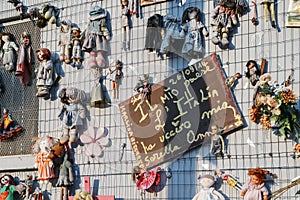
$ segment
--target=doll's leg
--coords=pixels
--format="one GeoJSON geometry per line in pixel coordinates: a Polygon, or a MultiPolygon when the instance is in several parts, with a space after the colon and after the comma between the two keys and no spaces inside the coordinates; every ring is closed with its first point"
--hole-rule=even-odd
{"type": "Polygon", "coordinates": [[[276,28],[275,19],[275,7],[274,3],[271,3],[270,5],[271,19],[272,20],[271,23],[272,27],[275,28],[276,28]]]}
{"type": "Polygon", "coordinates": [[[106,61],[104,55],[105,54],[101,51],[98,51],[97,53],[96,62],[98,66],[98,67],[103,68],[107,67],[106,66],[106,61]]]}
{"type": "Polygon", "coordinates": [[[220,42],[219,37],[219,30],[222,29],[217,26],[213,26],[212,41],[212,43],[216,45],[220,42]]]}
{"type": "Polygon", "coordinates": [[[69,129],[68,128],[64,128],[63,133],[63,134],[60,139],[61,144],[64,144],[68,142],[70,137],[69,134],[69,129]]]}
{"type": "Polygon", "coordinates": [[[222,38],[221,42],[223,46],[228,46],[229,45],[228,36],[228,32],[227,28],[223,27],[221,31],[222,31],[222,38]]]}
{"type": "Polygon", "coordinates": [[[76,143],[77,141],[77,130],[75,126],[74,128],[70,129],[69,133],[70,135],[69,141],[72,143],[76,143]]]}
{"type": "Polygon", "coordinates": [[[129,25],[127,28],[126,34],[127,32],[127,45],[126,43],[127,47],[127,50],[130,50],[131,34],[131,30],[133,29],[129,28],[129,25]]]}
{"type": "Polygon", "coordinates": [[[270,17],[269,6],[269,4],[267,3],[265,3],[263,4],[264,8],[265,21],[268,22],[270,17]]]}
{"type": "Polygon", "coordinates": [[[65,63],[69,64],[71,61],[70,59],[71,55],[71,45],[65,45],[65,49],[66,47],[65,51],[65,55],[64,60],[65,58],[65,63]]]}
{"type": "Polygon", "coordinates": [[[89,57],[87,61],[87,65],[88,67],[93,69],[97,68],[96,57],[96,52],[90,52],[90,53],[89,57]]]}
{"type": "Polygon", "coordinates": [[[60,48],[60,57],[59,58],[60,62],[64,62],[65,54],[65,46],[67,45],[62,45],[60,48]]]}
{"type": "Polygon", "coordinates": [[[127,42],[126,38],[127,40],[126,35],[127,35],[126,30],[126,26],[125,26],[123,27],[122,28],[122,43],[123,41],[122,48],[125,52],[126,50],[126,43],[127,42]]]}

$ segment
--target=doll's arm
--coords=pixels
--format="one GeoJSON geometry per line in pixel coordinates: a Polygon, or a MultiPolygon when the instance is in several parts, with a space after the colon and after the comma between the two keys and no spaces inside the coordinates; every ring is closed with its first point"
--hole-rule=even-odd
{"type": "Polygon", "coordinates": [[[214,195],[219,196],[217,197],[221,200],[225,200],[224,196],[219,192],[218,191],[214,189],[212,192],[214,195]]]}
{"type": "Polygon", "coordinates": [[[218,7],[214,7],[216,8],[212,11],[211,18],[215,19],[219,14],[219,10],[220,6],[216,6],[218,7]]]}

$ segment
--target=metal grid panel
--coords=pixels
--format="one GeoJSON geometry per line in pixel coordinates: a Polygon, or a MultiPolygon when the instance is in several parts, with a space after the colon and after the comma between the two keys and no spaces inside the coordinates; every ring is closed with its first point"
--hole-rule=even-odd
{"type": "MultiPolygon", "coordinates": [[[[4,89],[1,95],[0,101],[1,109],[5,108],[9,109],[10,113],[14,120],[22,126],[25,130],[20,136],[16,138],[12,141],[5,142],[1,142],[0,147],[0,156],[16,155],[31,154],[30,149],[33,143],[32,138],[38,134],[38,100],[35,96],[36,92],[35,81],[33,81],[32,86],[28,87],[23,86],[18,78],[13,73],[6,71],[2,65],[1,67],[1,82],[4,89]]],[[[35,50],[40,46],[40,31],[34,26],[32,22],[28,21],[27,22],[17,23],[11,25],[3,26],[2,31],[11,33],[15,36],[16,42],[19,46],[21,39],[21,34],[25,31],[31,34],[32,40],[32,45],[35,50]]]]}

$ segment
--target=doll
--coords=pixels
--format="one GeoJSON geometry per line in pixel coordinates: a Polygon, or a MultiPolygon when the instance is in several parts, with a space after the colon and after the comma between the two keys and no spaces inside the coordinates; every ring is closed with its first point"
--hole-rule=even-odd
{"type": "Polygon", "coordinates": [[[185,40],[182,49],[182,53],[192,55],[196,54],[196,55],[200,53],[201,54],[203,53],[202,46],[203,41],[202,38],[204,36],[208,36],[208,33],[209,34],[204,25],[202,22],[201,13],[199,8],[194,7],[190,7],[186,9],[185,10],[182,17],[182,30],[180,33],[181,38],[185,37],[185,40]]]}
{"type": "Polygon", "coordinates": [[[192,200],[225,200],[224,196],[214,188],[215,180],[215,178],[211,175],[207,174],[200,177],[200,184],[202,187],[200,191],[194,196],[192,200]]]}
{"type": "Polygon", "coordinates": [[[36,84],[38,91],[36,95],[38,97],[46,97],[50,95],[50,90],[53,84],[54,69],[53,64],[51,60],[51,53],[49,49],[45,48],[41,48],[36,51],[37,54],[37,58],[40,63],[39,68],[35,70],[36,74],[37,82],[36,84]]]}
{"type": "Polygon", "coordinates": [[[254,169],[249,169],[248,172],[249,177],[250,175],[250,180],[245,184],[243,186],[241,194],[242,195],[244,200],[268,200],[269,191],[267,189],[264,184],[266,177],[267,174],[269,174],[269,171],[261,169],[262,168],[256,168],[254,169]]]}
{"type": "Polygon", "coordinates": [[[72,24],[70,20],[63,20],[60,25],[60,38],[59,42],[60,50],[60,58],[59,56],[60,62],[65,62],[66,64],[70,64],[71,62],[72,45],[71,36],[72,24]]]}
{"type": "Polygon", "coordinates": [[[16,72],[15,71],[15,76],[19,77],[21,83],[26,86],[30,86],[32,81],[31,79],[32,75],[33,67],[35,63],[34,54],[33,49],[31,45],[31,37],[29,33],[25,32],[23,32],[22,35],[22,41],[18,58],[16,72]]]}
{"type": "Polygon", "coordinates": [[[112,84],[113,92],[113,97],[114,99],[118,99],[119,97],[119,87],[121,83],[121,81],[123,77],[123,73],[122,71],[123,67],[123,63],[119,60],[117,60],[115,69],[111,69],[110,67],[108,68],[110,72],[112,84]]]}
{"type": "Polygon", "coordinates": [[[60,120],[63,122],[63,134],[61,140],[60,140],[62,144],[66,143],[68,141],[72,143],[76,143],[77,141],[78,127],[83,125],[83,121],[86,117],[85,112],[85,108],[84,106],[87,98],[85,92],[76,88],[62,88],[59,93],[59,97],[62,103],[63,103],[63,107],[59,115],[60,120]]]}
{"type": "Polygon", "coordinates": [[[47,21],[52,24],[56,24],[58,26],[60,25],[56,22],[60,21],[58,20],[59,16],[60,13],[59,8],[58,8],[54,6],[49,3],[45,3],[41,8],[39,12],[41,13],[43,18],[44,18],[45,21],[46,19],[46,24],[47,26],[47,21]]]}
{"type": "Polygon", "coordinates": [[[97,70],[95,75],[97,76],[96,80],[98,80],[98,83],[94,86],[93,87],[91,92],[90,93],[91,106],[94,107],[99,107],[104,106],[105,103],[110,103],[110,98],[108,97],[106,87],[103,82],[106,78],[107,75],[104,75],[102,71],[98,70],[97,70]]]}
{"type": "Polygon", "coordinates": [[[17,55],[16,55],[19,50],[19,48],[15,42],[13,40],[13,35],[9,33],[2,33],[2,40],[4,43],[2,49],[2,63],[6,70],[10,72],[14,71],[16,67],[17,57],[17,55]]]}
{"type": "Polygon", "coordinates": [[[219,178],[220,178],[224,181],[226,181],[228,185],[232,188],[236,189],[236,190],[240,191],[242,190],[242,186],[241,184],[236,177],[230,174],[226,173],[223,171],[219,170],[215,170],[215,175],[219,178]]]}
{"type": "Polygon", "coordinates": [[[238,80],[238,79],[242,78],[242,75],[239,73],[234,74],[236,75],[231,76],[226,79],[225,84],[229,87],[231,87],[235,85],[238,80]]]}
{"type": "Polygon", "coordinates": [[[3,116],[1,120],[0,129],[0,141],[9,141],[7,140],[12,139],[15,137],[23,131],[23,127],[18,124],[17,122],[13,120],[9,113],[9,110],[5,108],[3,110],[3,116]]]}
{"type": "Polygon", "coordinates": [[[224,158],[225,150],[225,145],[223,137],[220,135],[220,131],[218,126],[216,125],[212,125],[211,128],[212,132],[211,133],[211,143],[210,152],[216,156],[214,157],[220,157],[224,158]]]}
{"type": "Polygon", "coordinates": [[[266,60],[264,59],[262,59],[261,65],[259,70],[259,68],[257,62],[253,60],[249,60],[246,65],[247,69],[247,72],[246,70],[245,75],[249,80],[252,86],[255,86],[258,81],[259,81],[259,77],[264,73],[265,63],[266,65],[266,60]]]}
{"type": "Polygon", "coordinates": [[[261,4],[263,5],[264,9],[265,21],[268,22],[270,17],[271,14],[271,26],[274,28],[276,28],[275,15],[274,0],[261,0],[261,4]]]}
{"type": "Polygon", "coordinates": [[[89,22],[88,26],[83,34],[84,35],[84,39],[82,47],[83,51],[88,52],[90,53],[89,60],[88,58],[87,63],[88,67],[93,68],[102,68],[106,67],[106,59],[107,61],[106,55],[109,51],[109,41],[111,38],[111,34],[109,28],[108,14],[106,10],[98,6],[94,6],[91,10],[89,14],[90,15],[89,22]]]}
{"type": "Polygon", "coordinates": [[[23,19],[25,12],[24,6],[22,2],[18,0],[8,0],[8,2],[13,4],[13,5],[20,14],[20,19],[23,19]]]}
{"type": "Polygon", "coordinates": [[[162,42],[163,34],[163,25],[164,27],[163,20],[163,16],[162,16],[159,14],[154,14],[154,15],[148,18],[147,23],[146,33],[145,44],[145,49],[149,51],[151,53],[155,51],[156,51],[157,55],[159,55],[162,42]]]}
{"type": "Polygon", "coordinates": [[[82,54],[81,47],[82,49],[81,38],[81,32],[80,28],[75,26],[75,27],[72,28],[72,64],[71,64],[72,66],[77,68],[77,69],[81,68],[82,64],[82,54]]]}
{"type": "Polygon", "coordinates": [[[15,187],[15,182],[13,177],[9,174],[6,174],[1,177],[0,176],[0,181],[2,186],[0,190],[0,199],[10,200],[14,200],[15,198],[15,194],[17,194],[17,191],[15,187]]]}
{"type": "Polygon", "coordinates": [[[130,38],[132,26],[131,16],[129,8],[128,9],[129,4],[129,0],[121,0],[122,8],[122,19],[121,17],[122,25],[122,30],[123,46],[123,50],[130,50],[130,38]]]}

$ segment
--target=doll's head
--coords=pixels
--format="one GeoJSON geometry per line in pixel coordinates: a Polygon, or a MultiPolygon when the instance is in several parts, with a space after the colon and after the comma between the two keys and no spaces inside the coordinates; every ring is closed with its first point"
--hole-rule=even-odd
{"type": "Polygon", "coordinates": [[[116,62],[116,68],[117,70],[121,70],[123,66],[123,65],[122,61],[118,60],[116,62]]]}
{"type": "Polygon", "coordinates": [[[206,189],[207,188],[213,187],[214,183],[215,183],[215,179],[214,176],[207,174],[200,177],[200,183],[202,187],[206,189]]]}
{"type": "Polygon", "coordinates": [[[127,7],[129,3],[129,1],[127,0],[121,0],[121,2],[122,8],[127,7]]]}
{"type": "Polygon", "coordinates": [[[201,13],[199,8],[195,7],[191,7],[187,8],[184,12],[182,16],[182,25],[183,25],[187,22],[193,19],[195,19],[197,21],[201,21],[201,13]]]}
{"type": "Polygon", "coordinates": [[[54,138],[49,136],[44,136],[46,137],[40,138],[38,137],[33,139],[36,141],[34,145],[32,147],[32,153],[36,154],[40,152],[45,153],[49,153],[54,143],[54,138]]]}
{"type": "Polygon", "coordinates": [[[81,31],[79,27],[73,27],[72,29],[72,33],[73,37],[78,38],[80,37],[81,31]]]}
{"type": "Polygon", "coordinates": [[[262,168],[257,168],[253,169],[249,169],[248,172],[249,177],[250,175],[250,180],[252,184],[258,185],[262,184],[265,180],[266,179],[266,175],[269,174],[269,171],[261,169],[262,168]]]}
{"type": "Polygon", "coordinates": [[[29,33],[25,32],[23,32],[21,36],[22,36],[23,43],[27,44],[27,45],[31,44],[31,35],[29,33]]]}
{"type": "Polygon", "coordinates": [[[219,129],[218,125],[214,124],[211,126],[211,131],[213,136],[218,134],[219,130],[219,129]]]}
{"type": "Polygon", "coordinates": [[[2,39],[4,42],[8,42],[13,40],[12,37],[13,36],[9,33],[2,33],[2,39]]]}
{"type": "Polygon", "coordinates": [[[254,74],[259,75],[260,75],[259,69],[257,64],[256,61],[252,60],[249,60],[246,65],[247,69],[246,73],[245,74],[246,77],[249,78],[250,78],[250,76],[254,74]]]}
{"type": "Polygon", "coordinates": [[[0,181],[2,186],[15,185],[15,182],[13,177],[9,174],[7,174],[3,175],[0,179],[0,181]]]}
{"type": "Polygon", "coordinates": [[[36,51],[37,55],[37,59],[40,61],[46,60],[50,60],[51,58],[51,53],[49,49],[45,48],[41,48],[36,51]]]}
{"type": "Polygon", "coordinates": [[[60,25],[60,32],[64,33],[68,33],[70,31],[72,23],[70,20],[63,20],[60,25]]]}

